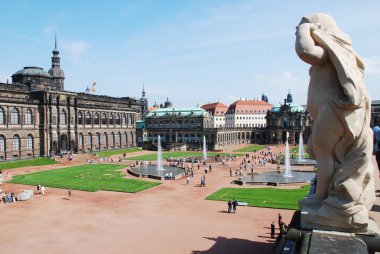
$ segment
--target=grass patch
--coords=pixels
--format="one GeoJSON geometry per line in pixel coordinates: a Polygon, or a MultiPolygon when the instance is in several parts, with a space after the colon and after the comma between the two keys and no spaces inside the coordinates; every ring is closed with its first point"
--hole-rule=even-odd
{"type": "Polygon", "coordinates": [[[118,154],[130,153],[140,151],[143,149],[139,147],[135,147],[137,148],[130,148],[114,150],[104,151],[100,151],[96,152],[97,155],[101,157],[107,157],[118,154]]]}
{"type": "Polygon", "coordinates": [[[127,179],[123,178],[124,174],[120,171],[125,165],[98,164],[92,165],[84,165],[60,169],[53,170],[15,176],[8,182],[13,183],[37,186],[39,184],[50,187],[80,190],[93,192],[101,190],[135,193],[155,186],[161,183],[147,181],[136,179],[127,179]]]}
{"type": "Polygon", "coordinates": [[[246,147],[245,147],[232,151],[235,152],[249,152],[260,151],[264,149],[264,146],[260,145],[251,145],[246,147]]]}
{"type": "Polygon", "coordinates": [[[281,209],[285,209],[298,210],[298,201],[306,196],[310,190],[310,186],[307,185],[297,189],[288,189],[266,188],[223,188],[212,194],[205,199],[209,200],[228,201],[234,198],[239,202],[247,202],[249,206],[281,209]]]}
{"type": "Polygon", "coordinates": [[[7,162],[0,162],[0,170],[18,168],[30,166],[42,166],[46,165],[57,164],[58,162],[49,158],[37,158],[35,159],[22,160],[7,162]]]}
{"type": "MultiPolygon", "coordinates": [[[[173,157],[171,158],[188,157],[203,157],[203,153],[201,152],[163,152],[162,157],[165,158],[163,159],[173,157]]],[[[141,155],[142,156],[127,157],[126,160],[130,160],[149,161],[153,161],[157,160],[157,153],[151,153],[153,154],[141,155]]],[[[222,156],[226,155],[230,155],[227,153],[211,152],[207,152],[208,157],[209,156],[215,156],[219,154],[222,156]]],[[[233,154],[231,155],[238,156],[242,156],[242,154],[233,154]]]]}

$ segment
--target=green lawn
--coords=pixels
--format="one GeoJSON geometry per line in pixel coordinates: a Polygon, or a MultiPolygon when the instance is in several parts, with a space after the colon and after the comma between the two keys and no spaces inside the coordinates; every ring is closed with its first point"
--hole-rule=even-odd
{"type": "MultiPolygon", "coordinates": [[[[163,152],[163,156],[162,154],[163,159],[173,157],[171,158],[188,157],[202,157],[204,153],[200,152],[163,152]]],[[[156,152],[154,153],[145,155],[130,157],[125,158],[128,160],[150,161],[154,161],[157,160],[157,154],[156,152]]],[[[219,154],[223,156],[226,155],[228,155],[228,153],[208,152],[207,151],[207,155],[210,156],[215,156],[219,154]]],[[[235,156],[242,156],[242,154],[232,154],[235,156]]]]}
{"type": "Polygon", "coordinates": [[[17,168],[31,166],[41,166],[55,164],[59,163],[49,158],[35,158],[37,159],[32,159],[22,160],[7,162],[0,162],[0,170],[17,168]]]}
{"type": "Polygon", "coordinates": [[[106,157],[118,154],[130,153],[140,151],[143,149],[139,147],[135,147],[137,148],[130,148],[115,150],[104,151],[100,151],[96,152],[97,155],[101,157],[106,157]]]}
{"type": "Polygon", "coordinates": [[[135,193],[152,187],[160,184],[161,183],[147,181],[136,179],[129,179],[121,178],[125,175],[120,170],[126,165],[96,164],[91,165],[84,165],[60,169],[53,170],[34,173],[16,176],[9,182],[14,183],[30,185],[35,186],[39,184],[49,187],[62,188],[69,188],[77,190],[89,191],[93,192],[101,190],[125,192],[130,192],[135,193]]]}
{"type": "Polygon", "coordinates": [[[239,202],[247,202],[249,206],[262,207],[272,208],[287,209],[291,209],[295,210],[298,209],[298,201],[306,196],[310,190],[310,186],[307,185],[297,189],[288,189],[266,188],[223,188],[214,193],[205,199],[211,200],[226,201],[231,200],[234,198],[239,202]]]}
{"type": "Polygon", "coordinates": [[[251,145],[246,147],[245,147],[232,151],[235,152],[250,152],[259,151],[264,149],[264,146],[260,145],[251,145]]]}

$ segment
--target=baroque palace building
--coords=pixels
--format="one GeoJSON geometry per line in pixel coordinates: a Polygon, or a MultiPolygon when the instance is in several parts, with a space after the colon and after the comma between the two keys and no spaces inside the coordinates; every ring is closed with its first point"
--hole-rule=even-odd
{"type": "Polygon", "coordinates": [[[52,65],[51,69],[47,72],[38,67],[25,67],[12,75],[12,83],[0,83],[0,160],[11,160],[45,156],[52,156],[70,151],[76,153],[115,149],[136,146],[136,121],[140,119],[147,103],[128,97],[119,98],[72,92],[64,90],[64,73],[60,67],[59,52],[55,41],[55,49],[53,50],[52,65]]]}
{"type": "Polygon", "coordinates": [[[300,135],[302,135],[304,142],[307,143],[311,130],[311,122],[310,115],[305,108],[293,102],[292,96],[289,92],[283,104],[273,106],[268,102],[268,98],[264,93],[261,100],[239,100],[235,102],[228,107],[224,104],[219,102],[206,104],[199,108],[191,108],[187,109],[175,108],[158,108],[148,114],[144,121],[138,121],[139,143],[147,149],[155,149],[157,144],[157,139],[160,135],[162,146],[168,150],[198,150],[202,149],[203,143],[203,137],[205,137],[208,150],[216,150],[221,151],[230,146],[244,143],[273,144],[282,144],[286,142],[287,133],[289,133],[289,143],[298,143],[300,135]]]}

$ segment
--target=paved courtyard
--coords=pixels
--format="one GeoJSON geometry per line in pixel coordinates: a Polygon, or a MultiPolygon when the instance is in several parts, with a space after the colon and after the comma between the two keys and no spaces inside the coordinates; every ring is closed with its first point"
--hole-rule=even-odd
{"type": "MultiPolygon", "coordinates": [[[[294,211],[249,207],[238,207],[236,214],[226,214],[227,204],[224,202],[204,200],[208,195],[223,187],[242,187],[230,184],[234,177],[229,177],[229,169],[218,164],[208,175],[206,188],[199,187],[200,179],[204,172],[197,171],[189,186],[186,186],[185,179],[174,181],[163,181],[162,185],[134,194],[101,191],[93,193],[73,190],[72,200],[68,200],[67,189],[46,188],[45,196],[36,195],[29,201],[0,205],[1,223],[0,252],[5,254],[12,253],[66,253],[176,253],[240,254],[247,253],[273,253],[273,241],[270,237],[270,223],[277,220],[277,214],[281,213],[285,223],[289,223],[294,211]]],[[[76,157],[73,162],[62,161],[62,165],[53,165],[36,168],[27,168],[10,170],[9,178],[16,174],[44,170],[85,163],[87,157],[82,155],[76,157]]],[[[33,187],[5,183],[2,187],[5,192],[12,191],[18,192],[33,187]]],[[[380,202],[378,197],[372,215],[380,225],[380,202]]],[[[233,162],[234,169],[239,166],[240,159],[233,162]]],[[[379,180],[376,176],[376,185],[379,189],[379,180]]],[[[148,152],[136,152],[136,156],[148,152]]],[[[380,197],[380,189],[376,194],[380,197]]]]}

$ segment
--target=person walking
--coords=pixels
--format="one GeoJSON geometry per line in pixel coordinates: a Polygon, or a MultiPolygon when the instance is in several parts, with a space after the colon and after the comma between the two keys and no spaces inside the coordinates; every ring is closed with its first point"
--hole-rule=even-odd
{"type": "Polygon", "coordinates": [[[72,190],[70,188],[68,191],[69,200],[71,200],[72,194],[72,190]]]}
{"type": "MultiPolygon", "coordinates": [[[[376,159],[377,165],[380,173],[380,116],[375,121],[375,125],[373,129],[374,137],[374,152],[376,159]]],[[[379,173],[379,178],[380,176],[380,174],[379,173]]]]}
{"type": "Polygon", "coordinates": [[[274,239],[275,237],[275,225],[274,220],[271,225],[271,238],[274,239]]]}
{"type": "Polygon", "coordinates": [[[278,214],[278,227],[280,228],[281,227],[281,223],[283,223],[281,214],[279,212],[278,214]]]}
{"type": "Polygon", "coordinates": [[[232,206],[232,202],[230,199],[228,202],[228,213],[231,213],[232,206]]]}
{"type": "Polygon", "coordinates": [[[233,214],[234,213],[236,213],[236,208],[238,204],[236,200],[233,198],[232,205],[233,214]]]}
{"type": "Polygon", "coordinates": [[[42,185],[41,188],[41,192],[43,196],[45,191],[45,186],[42,185]]]}

